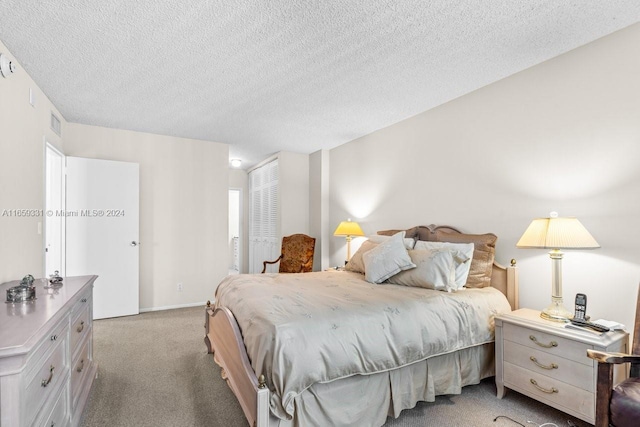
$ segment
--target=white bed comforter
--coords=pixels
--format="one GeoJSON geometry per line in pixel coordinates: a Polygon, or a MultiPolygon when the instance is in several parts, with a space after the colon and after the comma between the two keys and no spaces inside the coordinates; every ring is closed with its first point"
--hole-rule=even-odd
{"type": "Polygon", "coordinates": [[[225,278],[219,286],[216,296],[216,306],[226,306],[234,314],[241,329],[249,358],[256,373],[265,375],[272,393],[270,404],[273,413],[283,419],[290,419],[295,411],[294,398],[315,383],[326,382],[359,374],[370,374],[397,368],[434,356],[494,341],[494,314],[511,311],[505,296],[493,288],[468,289],[452,293],[389,284],[377,285],[366,282],[359,273],[329,272],[297,274],[236,275],[225,278]]]}

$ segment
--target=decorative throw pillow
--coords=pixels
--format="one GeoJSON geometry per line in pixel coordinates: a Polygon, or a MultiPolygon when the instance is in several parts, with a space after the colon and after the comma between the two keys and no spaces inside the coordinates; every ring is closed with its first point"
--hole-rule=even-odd
{"type": "MultiPolygon", "coordinates": [[[[435,237],[429,226],[417,226],[405,230],[405,238],[412,238],[416,240],[435,241],[435,237]]],[[[376,233],[379,235],[383,235],[390,236],[403,230],[381,230],[376,233]]]]}
{"type": "Polygon", "coordinates": [[[363,254],[376,247],[379,244],[370,241],[366,239],[359,248],[347,263],[344,270],[365,274],[365,268],[363,258],[363,254]]]}
{"type": "Polygon", "coordinates": [[[414,227],[406,230],[381,230],[377,232],[377,235],[387,236],[391,236],[398,233],[399,232],[405,231],[405,238],[417,239],[418,235],[418,227],[414,227]]]}
{"type": "Polygon", "coordinates": [[[463,286],[456,286],[456,268],[458,264],[463,263],[469,264],[469,259],[465,254],[460,251],[444,248],[436,249],[410,250],[409,255],[416,268],[400,272],[386,280],[390,283],[408,286],[419,287],[438,290],[455,291],[463,286]]]}
{"type": "MultiPolygon", "coordinates": [[[[393,237],[386,235],[372,235],[368,237],[368,241],[375,243],[382,243],[393,237]]],[[[407,250],[414,249],[416,241],[414,238],[410,238],[404,237],[403,240],[404,245],[407,250]]],[[[404,236],[405,231],[399,231],[399,233],[403,233],[404,236]]]]}
{"type": "Polygon", "coordinates": [[[415,249],[424,250],[439,250],[446,249],[460,252],[462,254],[463,262],[456,262],[455,286],[458,288],[464,287],[467,282],[471,264],[472,262],[474,251],[474,243],[458,243],[442,242],[418,241],[416,244],[415,249]]]}
{"type": "Polygon", "coordinates": [[[472,288],[480,288],[490,286],[493,265],[495,254],[495,245],[497,240],[497,236],[490,233],[479,235],[456,233],[448,233],[438,230],[436,232],[436,241],[442,242],[463,243],[474,243],[474,252],[467,281],[465,287],[472,288]]]}
{"type": "Polygon", "coordinates": [[[365,280],[372,283],[381,283],[390,277],[402,271],[416,267],[404,246],[403,240],[404,232],[396,234],[389,239],[363,254],[363,258],[365,269],[365,280]]]}

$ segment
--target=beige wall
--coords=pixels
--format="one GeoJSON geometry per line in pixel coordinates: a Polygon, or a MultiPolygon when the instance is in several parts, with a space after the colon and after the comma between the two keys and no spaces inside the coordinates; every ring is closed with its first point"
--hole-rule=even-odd
{"type": "Polygon", "coordinates": [[[65,136],[66,155],[140,163],[140,310],[163,308],[199,303],[213,298],[218,282],[228,273],[228,198],[229,178],[227,145],[210,142],[76,124],[68,124],[65,136]],[[183,293],[176,290],[179,281],[184,287],[183,293]]]}
{"type": "Polygon", "coordinates": [[[329,150],[321,150],[309,155],[309,232],[311,236],[316,238],[316,243],[314,255],[314,270],[319,271],[330,267],[329,248],[329,243],[328,239],[323,239],[323,236],[328,236],[333,233],[331,226],[329,215],[329,187],[330,183],[329,178],[329,164],[330,154],[329,150]]]}
{"type": "Polygon", "coordinates": [[[0,40],[0,52],[6,55],[18,65],[16,72],[8,78],[0,77],[0,157],[2,164],[0,171],[0,283],[21,278],[27,274],[40,277],[44,274],[43,235],[38,233],[38,223],[44,222],[41,216],[22,217],[8,216],[10,211],[18,209],[42,210],[44,206],[44,154],[45,140],[62,149],[62,141],[50,128],[50,117],[52,110],[62,122],[62,135],[65,131],[65,122],[62,116],[8,50],[0,40]],[[34,108],[29,102],[29,89],[34,92],[36,101],[34,108]]]}
{"type": "MultiPolygon", "coordinates": [[[[516,257],[520,270],[520,300],[522,306],[540,309],[549,304],[551,265],[545,250],[516,249],[515,244],[532,219],[556,210],[563,216],[577,216],[601,245],[601,249],[590,251],[567,251],[563,264],[565,305],[572,310],[575,294],[582,291],[588,295],[588,312],[596,317],[611,318],[631,326],[640,274],[640,123],[640,23],[631,27],[404,121],[331,150],[330,167],[331,222],[334,226],[348,216],[360,221],[366,234],[381,229],[434,223],[453,225],[472,233],[495,232],[498,236],[497,259],[503,264],[516,257]]],[[[344,257],[344,242],[333,239],[331,258],[336,265],[344,257]]]]}
{"type": "Polygon", "coordinates": [[[280,217],[280,236],[286,236],[297,233],[309,234],[309,156],[305,154],[286,152],[279,152],[278,157],[280,217]]]}

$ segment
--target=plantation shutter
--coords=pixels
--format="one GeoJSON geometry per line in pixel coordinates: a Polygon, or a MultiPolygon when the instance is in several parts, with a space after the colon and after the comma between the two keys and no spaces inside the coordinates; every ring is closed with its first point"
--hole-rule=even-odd
{"type": "Polygon", "coordinates": [[[249,273],[261,273],[263,266],[263,261],[276,259],[280,254],[280,242],[278,236],[278,180],[279,176],[278,169],[278,161],[277,159],[249,172],[249,194],[250,200],[249,205],[250,209],[249,216],[249,273]]]}

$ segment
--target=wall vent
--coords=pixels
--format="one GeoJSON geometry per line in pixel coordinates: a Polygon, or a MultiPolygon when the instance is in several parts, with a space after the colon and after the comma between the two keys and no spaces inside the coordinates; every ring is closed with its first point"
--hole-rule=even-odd
{"type": "Polygon", "coordinates": [[[61,136],[61,123],[59,118],[52,112],[51,115],[51,121],[50,126],[53,131],[59,136],[61,136]]]}

